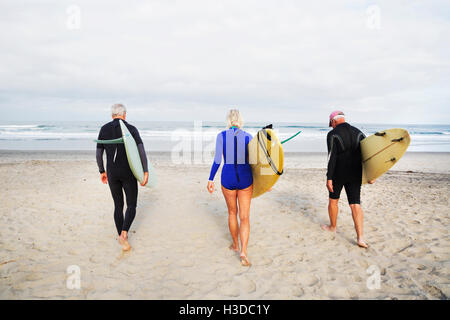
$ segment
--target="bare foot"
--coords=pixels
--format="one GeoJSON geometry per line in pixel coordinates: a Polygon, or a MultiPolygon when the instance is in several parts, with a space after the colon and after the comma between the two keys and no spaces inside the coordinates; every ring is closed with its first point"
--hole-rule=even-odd
{"type": "Polygon", "coordinates": [[[230,250],[237,252],[239,252],[240,248],[239,250],[239,246],[236,248],[232,243],[229,247],[230,250]]]}
{"type": "Polygon", "coordinates": [[[241,261],[241,265],[246,267],[250,267],[251,265],[251,264],[248,259],[247,256],[243,255],[240,256],[241,261]]]}
{"type": "Polygon", "coordinates": [[[125,251],[130,251],[131,249],[131,247],[127,240],[124,240],[122,246],[122,250],[125,251]]]}
{"type": "Polygon", "coordinates": [[[357,245],[362,248],[368,248],[369,246],[364,240],[360,239],[357,240],[357,245]]]}
{"type": "Polygon", "coordinates": [[[328,225],[321,225],[322,230],[333,232],[337,231],[336,230],[336,227],[334,227],[334,228],[328,225]]]}

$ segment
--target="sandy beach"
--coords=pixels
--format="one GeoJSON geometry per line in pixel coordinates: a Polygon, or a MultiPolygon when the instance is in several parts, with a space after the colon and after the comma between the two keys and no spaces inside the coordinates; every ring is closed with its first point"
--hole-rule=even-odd
{"type": "MultiPolygon", "coordinates": [[[[109,188],[101,184],[93,153],[6,152],[0,151],[0,175],[2,182],[0,225],[0,299],[448,299],[450,295],[450,224],[448,196],[450,192],[450,153],[407,154],[394,169],[383,176],[372,186],[363,185],[361,198],[365,217],[365,236],[371,247],[367,250],[356,247],[352,218],[344,192],[341,200],[337,234],[322,231],[319,224],[328,222],[327,203],[328,195],[325,186],[325,158],[321,155],[287,155],[287,169],[273,191],[253,201],[250,216],[251,230],[249,246],[249,258],[253,264],[251,268],[241,267],[238,255],[227,249],[231,242],[227,224],[227,210],[221,192],[217,191],[211,196],[206,190],[209,165],[189,166],[172,165],[168,155],[149,156],[158,173],[159,186],[155,189],[140,187],[137,215],[130,231],[131,252],[123,253],[118,243],[113,218],[113,205],[109,188]],[[67,288],[68,266],[78,266],[81,273],[81,289],[67,288]],[[380,287],[374,288],[366,285],[374,269],[380,271],[380,287]],[[310,167],[295,164],[314,163],[310,167]]],[[[220,185],[220,178],[216,178],[216,187],[220,185]]]]}

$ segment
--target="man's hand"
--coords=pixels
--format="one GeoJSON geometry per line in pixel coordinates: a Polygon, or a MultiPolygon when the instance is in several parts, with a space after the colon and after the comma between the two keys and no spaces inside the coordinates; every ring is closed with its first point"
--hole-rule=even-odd
{"type": "Polygon", "coordinates": [[[208,181],[207,189],[210,194],[212,194],[215,190],[215,186],[213,181],[208,181]]]}
{"type": "Polygon", "coordinates": [[[331,180],[327,180],[327,182],[326,186],[329,192],[332,193],[333,193],[333,181],[331,180]]]}
{"type": "Polygon", "coordinates": [[[148,182],[149,178],[149,174],[150,173],[146,172],[144,174],[144,180],[141,184],[141,186],[146,186],[148,182]]]}
{"type": "Polygon", "coordinates": [[[377,179],[372,179],[374,180],[368,181],[368,184],[374,184],[376,180],[377,179]]]}
{"type": "Polygon", "coordinates": [[[107,184],[108,182],[107,173],[105,172],[103,173],[101,173],[101,180],[103,184],[107,184]]]}

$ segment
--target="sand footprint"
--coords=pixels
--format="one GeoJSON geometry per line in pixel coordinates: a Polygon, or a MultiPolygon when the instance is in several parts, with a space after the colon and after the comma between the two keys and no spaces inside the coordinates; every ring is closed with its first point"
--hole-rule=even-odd
{"type": "Polygon", "coordinates": [[[427,284],[423,286],[424,289],[427,293],[435,298],[442,300],[447,300],[448,298],[442,291],[442,290],[435,286],[430,284],[427,284]]]}
{"type": "Polygon", "coordinates": [[[177,264],[181,267],[192,267],[196,264],[195,263],[194,259],[187,258],[183,258],[183,259],[178,260],[177,264]]]}
{"type": "Polygon", "coordinates": [[[255,282],[249,279],[242,279],[244,280],[240,281],[240,287],[241,291],[242,291],[249,294],[250,293],[252,293],[256,291],[256,286],[255,282]]]}
{"type": "Polygon", "coordinates": [[[237,297],[240,295],[240,291],[238,287],[233,283],[235,282],[229,283],[231,282],[221,282],[220,284],[219,282],[217,289],[221,294],[226,296],[229,297],[237,297]]]}
{"type": "Polygon", "coordinates": [[[303,287],[312,287],[317,285],[320,281],[320,280],[317,276],[312,274],[304,273],[305,274],[300,274],[297,276],[297,280],[301,285],[303,287]]]}

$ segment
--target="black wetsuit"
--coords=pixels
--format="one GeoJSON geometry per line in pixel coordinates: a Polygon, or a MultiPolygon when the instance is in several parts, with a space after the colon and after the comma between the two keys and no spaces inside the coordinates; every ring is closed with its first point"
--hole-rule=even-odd
{"type": "Polygon", "coordinates": [[[333,193],[329,193],[330,199],[339,199],[342,188],[345,187],[346,192],[349,204],[360,204],[360,193],[362,181],[362,165],[360,141],[366,137],[360,130],[346,123],[342,123],[328,133],[327,137],[328,155],[329,158],[328,163],[327,180],[333,180],[333,193]]]}
{"type": "MultiPolygon", "coordinates": [[[[107,170],[108,182],[115,205],[114,218],[119,236],[123,230],[128,232],[135,217],[137,204],[138,190],[138,186],[137,181],[132,172],[127,159],[126,152],[124,144],[97,144],[97,163],[101,174],[105,172],[103,164],[103,154],[106,149],[107,163],[107,170]],[[124,202],[123,191],[125,192],[127,207],[124,220],[123,212],[124,202]]],[[[121,138],[122,134],[120,126],[119,119],[114,119],[113,121],[105,124],[101,129],[97,140],[109,140],[121,138]]],[[[124,122],[137,144],[144,169],[144,172],[148,172],[147,161],[142,140],[137,129],[125,121],[124,122]]]]}

